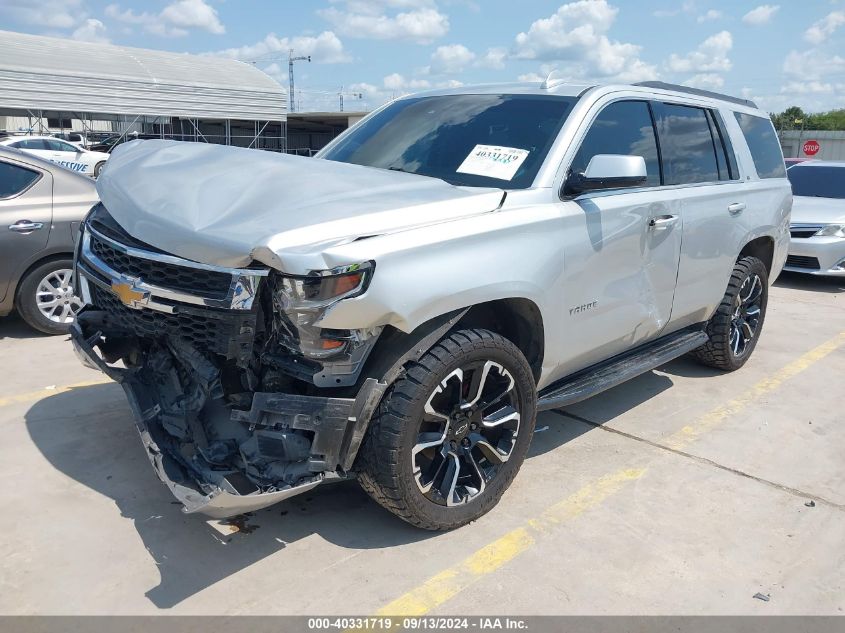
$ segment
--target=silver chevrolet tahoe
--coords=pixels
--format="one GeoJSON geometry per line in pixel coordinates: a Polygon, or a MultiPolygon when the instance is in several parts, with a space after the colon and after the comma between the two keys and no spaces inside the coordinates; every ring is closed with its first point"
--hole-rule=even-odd
{"type": "Polygon", "coordinates": [[[787,254],[792,195],[775,131],[767,115],[747,100],[666,84],[575,86],[548,81],[428,92],[392,101],[334,140],[314,159],[204,144],[161,141],[132,142],[117,148],[96,184],[101,199],[85,220],[76,257],[76,284],[85,304],[71,333],[79,357],[123,385],[143,443],[156,472],[188,512],[224,517],[262,508],[332,480],[354,477],[378,503],[415,526],[434,530],[460,527],[492,509],[516,475],[531,442],[537,412],[581,401],[686,353],[721,371],[737,370],[750,358],[762,332],[770,282],[780,273],[787,254]]]}

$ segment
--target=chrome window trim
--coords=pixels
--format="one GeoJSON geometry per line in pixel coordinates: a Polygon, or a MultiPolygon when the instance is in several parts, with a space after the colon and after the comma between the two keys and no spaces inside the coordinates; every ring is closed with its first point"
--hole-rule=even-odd
{"type": "Polygon", "coordinates": [[[147,308],[167,313],[173,313],[175,306],[155,301],[161,299],[186,304],[223,309],[245,311],[251,310],[256,296],[260,280],[269,274],[269,269],[242,269],[228,268],[206,265],[172,256],[149,252],[121,244],[101,234],[89,226],[85,226],[82,241],[80,257],[77,268],[89,281],[118,296],[114,291],[112,284],[126,284],[135,292],[141,294],[143,298],[129,302],[123,302],[128,308],[139,309],[147,308]],[[195,269],[227,273],[231,278],[226,297],[222,299],[207,298],[147,283],[141,278],[129,276],[113,269],[95,254],[91,248],[92,235],[129,256],[195,269]],[[110,282],[105,282],[100,277],[106,278],[110,282]]]}

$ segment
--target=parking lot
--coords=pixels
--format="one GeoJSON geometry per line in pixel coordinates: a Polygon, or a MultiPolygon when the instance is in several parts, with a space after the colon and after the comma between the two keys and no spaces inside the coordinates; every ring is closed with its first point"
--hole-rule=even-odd
{"type": "Polygon", "coordinates": [[[353,481],[330,485],[228,524],[182,513],[166,488],[158,482],[139,442],[121,388],[80,365],[65,338],[33,334],[17,317],[0,318],[0,429],[0,474],[6,531],[1,543],[0,611],[7,614],[146,614],[163,610],[186,614],[841,614],[845,608],[845,405],[845,282],[785,275],[772,290],[763,337],[750,363],[736,374],[718,374],[683,358],[565,411],[541,413],[529,458],[499,506],[474,524],[450,533],[427,533],[404,524],[370,501],[353,481]]]}

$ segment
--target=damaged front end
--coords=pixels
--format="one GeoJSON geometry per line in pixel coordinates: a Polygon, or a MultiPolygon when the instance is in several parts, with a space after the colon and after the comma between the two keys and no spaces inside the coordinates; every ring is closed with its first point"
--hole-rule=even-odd
{"type": "Polygon", "coordinates": [[[99,204],[86,219],[76,259],[76,283],[86,305],[71,330],[74,347],[85,364],[99,369],[123,385],[147,453],[158,475],[188,511],[220,518],[262,508],[310,489],[327,479],[344,477],[351,468],[371,414],[387,386],[379,380],[361,378],[361,370],[381,331],[380,327],[363,330],[326,330],[316,325],[324,313],[339,300],[364,293],[374,268],[370,262],[293,278],[262,266],[232,269],[201,264],[164,253],[129,236],[99,204]]]}

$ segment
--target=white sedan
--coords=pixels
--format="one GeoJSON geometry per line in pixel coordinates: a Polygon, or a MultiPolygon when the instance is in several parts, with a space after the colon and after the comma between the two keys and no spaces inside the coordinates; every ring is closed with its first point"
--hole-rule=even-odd
{"type": "Polygon", "coordinates": [[[16,148],[44,159],[48,160],[73,171],[96,178],[110,156],[108,153],[90,151],[63,140],[47,136],[35,136],[17,137],[13,136],[0,140],[0,145],[16,148]]]}

